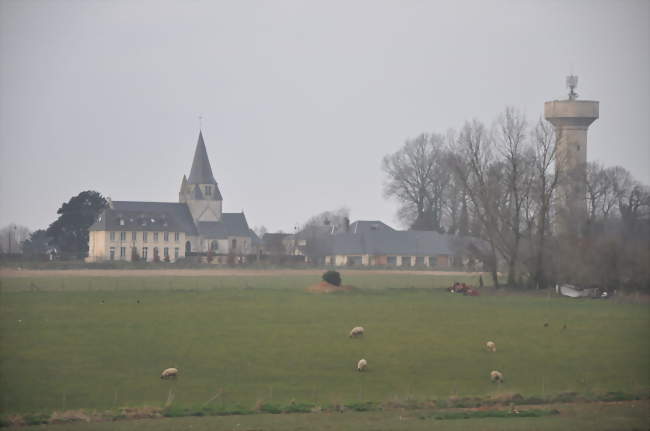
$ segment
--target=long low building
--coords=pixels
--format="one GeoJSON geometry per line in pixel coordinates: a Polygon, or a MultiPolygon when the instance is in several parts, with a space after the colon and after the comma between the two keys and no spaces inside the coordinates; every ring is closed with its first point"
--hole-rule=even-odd
{"type": "Polygon", "coordinates": [[[368,221],[362,220],[353,223],[337,232],[333,231],[326,235],[304,232],[298,235],[306,241],[303,253],[317,263],[320,261],[325,264],[339,266],[353,265],[358,266],[418,266],[446,268],[463,263],[454,261],[462,254],[462,244],[467,241],[454,235],[446,235],[431,231],[402,231],[396,230],[380,221],[368,221]]]}

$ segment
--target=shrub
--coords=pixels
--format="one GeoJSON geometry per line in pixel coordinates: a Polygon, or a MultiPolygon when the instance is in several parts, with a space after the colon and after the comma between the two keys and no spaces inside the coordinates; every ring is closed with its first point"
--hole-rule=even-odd
{"type": "Polygon", "coordinates": [[[342,281],[341,277],[339,272],[331,270],[326,272],[322,275],[322,279],[326,282],[335,286],[340,286],[342,281]]]}
{"type": "Polygon", "coordinates": [[[282,407],[279,405],[269,403],[265,403],[260,406],[260,411],[264,413],[266,413],[277,414],[282,413],[282,407]]]}
{"type": "Polygon", "coordinates": [[[614,391],[612,392],[608,392],[600,398],[603,401],[628,401],[637,400],[641,398],[631,394],[624,393],[619,391],[614,391]]]}
{"type": "Polygon", "coordinates": [[[29,414],[24,416],[24,420],[27,425],[36,425],[47,424],[49,420],[50,415],[48,414],[41,413],[37,413],[35,414],[29,414]]]}
{"type": "Polygon", "coordinates": [[[291,402],[285,409],[285,413],[310,413],[315,406],[313,404],[305,403],[299,403],[291,402]]]}
{"type": "Polygon", "coordinates": [[[360,412],[369,411],[376,411],[381,410],[381,406],[377,403],[369,401],[367,402],[362,402],[346,404],[345,407],[351,410],[360,412]]]}
{"type": "Polygon", "coordinates": [[[555,415],[559,414],[559,410],[553,409],[549,410],[535,409],[516,412],[506,410],[481,410],[473,411],[451,412],[445,412],[435,413],[429,416],[424,415],[419,417],[421,419],[449,420],[462,419],[495,418],[535,417],[539,417],[555,415]]]}

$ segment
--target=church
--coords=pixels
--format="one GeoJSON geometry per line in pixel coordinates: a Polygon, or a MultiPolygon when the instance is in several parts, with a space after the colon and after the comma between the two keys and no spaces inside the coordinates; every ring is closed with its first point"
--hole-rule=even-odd
{"type": "Polygon", "coordinates": [[[258,238],[249,227],[244,213],[222,213],[223,198],[213,175],[202,133],[200,131],[189,176],[183,176],[179,194],[179,202],[108,201],[108,206],[89,229],[89,254],[85,261],[94,262],[109,260],[171,262],[193,255],[205,256],[215,263],[233,263],[245,261],[246,256],[254,254],[258,238]]]}

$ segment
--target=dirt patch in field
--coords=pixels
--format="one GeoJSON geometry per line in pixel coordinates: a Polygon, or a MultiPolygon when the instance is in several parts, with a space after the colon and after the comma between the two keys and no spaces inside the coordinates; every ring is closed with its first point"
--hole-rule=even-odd
{"type": "Polygon", "coordinates": [[[333,293],[350,291],[355,288],[352,286],[336,286],[332,284],[323,281],[319,283],[311,286],[306,290],[314,293],[333,293]]]}
{"type": "MultiPolygon", "coordinates": [[[[269,276],[300,275],[315,275],[320,277],[324,270],[320,269],[255,269],[233,268],[198,269],[75,269],[63,269],[57,270],[49,269],[43,270],[8,268],[1,268],[0,273],[0,278],[19,277],[73,277],[77,276],[94,277],[143,277],[160,276],[187,277],[204,276],[216,277],[223,276],[269,276]]],[[[438,276],[442,275],[451,276],[457,275],[472,276],[477,276],[481,273],[453,271],[390,270],[353,270],[344,270],[346,275],[380,274],[387,275],[409,275],[438,276]]]]}

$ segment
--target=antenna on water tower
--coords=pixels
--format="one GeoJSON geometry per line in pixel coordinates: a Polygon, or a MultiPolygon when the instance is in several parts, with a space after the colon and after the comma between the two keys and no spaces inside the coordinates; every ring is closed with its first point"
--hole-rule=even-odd
{"type": "Polygon", "coordinates": [[[569,89],[570,89],[569,96],[569,100],[575,100],[578,96],[578,94],[574,91],[577,86],[578,82],[578,76],[574,75],[568,75],[566,79],[566,84],[569,89]]]}

